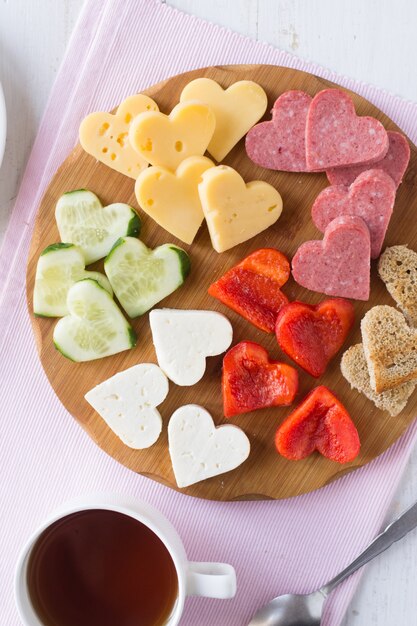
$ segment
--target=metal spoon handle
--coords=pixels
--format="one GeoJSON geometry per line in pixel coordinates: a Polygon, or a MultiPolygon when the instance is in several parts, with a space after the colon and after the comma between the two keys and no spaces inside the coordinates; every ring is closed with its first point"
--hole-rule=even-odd
{"type": "Polygon", "coordinates": [[[357,570],[391,546],[395,542],[402,538],[417,526],[417,501],[399,517],[386,527],[352,563],[329,582],[320,589],[321,593],[326,596],[339,584],[357,570]]]}

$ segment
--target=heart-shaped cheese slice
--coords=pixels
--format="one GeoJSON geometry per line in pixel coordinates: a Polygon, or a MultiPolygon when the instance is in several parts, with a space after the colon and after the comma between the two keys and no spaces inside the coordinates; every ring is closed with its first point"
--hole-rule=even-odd
{"type": "Polygon", "coordinates": [[[67,296],[67,306],[69,314],[59,320],[54,329],[53,336],[54,346],[66,357],[77,362],[89,361],[115,354],[136,346],[136,334],[121,312],[109,293],[94,280],[88,278],[75,283],[69,290],[67,296]]]}
{"type": "Polygon", "coordinates": [[[245,80],[236,82],[224,90],[216,81],[206,78],[198,78],[187,84],[183,90],[180,97],[181,102],[193,100],[198,100],[210,106],[216,117],[216,126],[213,136],[208,146],[208,151],[217,161],[221,161],[258,120],[263,116],[267,107],[267,95],[260,85],[252,81],[245,80]]]}
{"type": "Polygon", "coordinates": [[[245,433],[235,425],[225,425],[216,428],[210,414],[202,407],[195,405],[185,405],[175,411],[170,420],[168,427],[169,450],[176,480],[178,487],[183,488],[210,477],[216,476],[232,470],[239,466],[248,458],[250,451],[250,442],[245,433]]]}
{"type": "Polygon", "coordinates": [[[214,113],[210,107],[200,102],[195,101],[180,103],[174,107],[169,116],[159,112],[152,111],[141,114],[134,119],[129,131],[129,137],[131,145],[144,159],[152,165],[159,165],[174,171],[185,158],[192,156],[203,155],[213,135],[216,123],[214,113]]]}
{"type": "Polygon", "coordinates": [[[146,111],[158,111],[158,105],[146,95],[138,94],[124,100],[114,115],[106,112],[94,112],[87,116],[80,125],[79,134],[80,143],[86,152],[113,169],[129,177],[136,179],[139,173],[148,166],[148,162],[135,151],[130,144],[128,137],[131,122],[137,115],[146,111]]]}
{"type": "Polygon", "coordinates": [[[97,196],[90,191],[82,189],[65,193],[61,196],[56,205],[55,216],[61,240],[64,242],[78,245],[84,253],[86,266],[106,256],[119,238],[125,236],[136,236],[140,233],[141,224],[140,219],[132,207],[123,203],[116,203],[103,207],[97,196]]]}
{"type": "Polygon", "coordinates": [[[169,386],[167,378],[157,365],[149,363],[142,363],[120,372],[91,389],[84,397],[104,420],[112,431],[129,447],[135,449],[141,449],[148,448],[156,442],[162,429],[162,421],[161,416],[156,407],[164,401],[168,393],[169,386]]]}
{"type": "Polygon", "coordinates": [[[276,222],[282,213],[282,198],[276,189],[264,181],[253,181],[246,184],[238,172],[231,167],[220,165],[205,172],[199,185],[200,198],[211,239],[213,247],[219,253],[229,249],[255,236],[276,222]]]}
{"type": "Polygon", "coordinates": [[[143,211],[156,221],[163,228],[182,241],[188,244],[192,243],[204,218],[198,191],[198,184],[203,173],[214,165],[210,159],[202,157],[190,157],[181,162],[175,173],[165,168],[158,166],[151,167],[142,172],[136,182],[135,191],[138,202],[143,211]]]}
{"type": "Polygon", "coordinates": [[[213,311],[166,309],[156,309],[150,312],[149,317],[153,340],[159,365],[171,381],[181,386],[190,386],[195,384],[203,377],[206,367],[206,358],[223,353],[230,345],[232,341],[233,329],[227,318],[219,313],[213,311]]]}

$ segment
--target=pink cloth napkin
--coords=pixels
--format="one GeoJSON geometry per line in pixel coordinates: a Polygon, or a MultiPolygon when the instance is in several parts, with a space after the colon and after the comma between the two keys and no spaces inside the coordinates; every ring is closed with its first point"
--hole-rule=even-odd
{"type": "MultiPolygon", "coordinates": [[[[289,66],[309,71],[357,91],[383,109],[415,142],[417,138],[417,107],[376,89],[347,79],[268,46],[170,8],[156,0],[90,0],[85,4],[54,87],[28,164],[0,256],[0,378],[1,382],[0,493],[1,541],[0,578],[0,623],[12,626],[19,624],[12,591],[14,566],[19,549],[30,532],[59,503],[81,493],[99,490],[125,492],[154,504],[173,522],[183,539],[190,559],[231,562],[237,570],[238,592],[233,600],[223,601],[189,598],[181,623],[185,626],[244,626],[258,607],[277,594],[309,591],[321,585],[347,565],[376,534],[382,522],[417,435],[417,425],[412,426],[400,440],[373,463],[320,491],[285,501],[214,503],[187,497],[127,470],[99,449],[60,404],[49,385],[38,360],[25,302],[25,266],[35,213],[50,178],[76,142],[79,124],[84,115],[95,110],[110,110],[125,97],[163,79],[189,69],[216,64],[265,63],[289,66]]],[[[329,598],[323,625],[339,626],[358,579],[357,574],[344,584],[329,598]]]]}

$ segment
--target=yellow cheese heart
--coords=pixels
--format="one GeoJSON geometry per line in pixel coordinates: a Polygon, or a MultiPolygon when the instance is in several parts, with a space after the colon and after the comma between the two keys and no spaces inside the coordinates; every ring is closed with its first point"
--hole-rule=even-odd
{"type": "Polygon", "coordinates": [[[225,90],[215,81],[207,78],[199,78],[190,82],[183,90],[180,97],[180,101],[199,100],[210,106],[215,114],[216,122],[215,132],[208,146],[208,151],[217,161],[221,161],[244,135],[260,120],[266,110],[268,102],[266,93],[258,84],[252,81],[238,81],[225,90]]]}
{"type": "Polygon", "coordinates": [[[204,155],[215,128],[215,117],[211,108],[200,102],[187,102],[178,104],[171,112],[169,116],[159,112],[149,112],[143,113],[136,118],[132,124],[129,133],[129,137],[131,144],[136,151],[152,165],[159,165],[174,171],[183,160],[190,156],[204,155]]]}
{"type": "Polygon", "coordinates": [[[115,115],[105,112],[95,112],[87,116],[80,125],[79,134],[80,142],[85,151],[113,169],[127,176],[136,179],[140,172],[148,166],[148,162],[139,155],[131,146],[128,139],[129,128],[133,119],[139,114],[148,111],[158,111],[158,106],[150,97],[141,94],[137,94],[126,99],[119,107],[115,115]]]}
{"type": "Polygon", "coordinates": [[[198,191],[198,185],[204,172],[209,168],[214,167],[214,163],[206,157],[189,157],[180,164],[175,173],[165,168],[158,166],[151,167],[143,171],[136,180],[135,191],[138,202],[143,211],[147,214],[166,230],[185,243],[191,244],[204,218],[198,191]]]}
{"type": "Polygon", "coordinates": [[[264,230],[276,222],[282,211],[282,198],[276,189],[264,181],[253,181],[246,184],[237,171],[230,167],[222,165],[206,171],[202,177],[202,181],[199,185],[199,194],[204,214],[209,231],[213,247],[219,253],[229,249],[251,238],[264,230]]]}

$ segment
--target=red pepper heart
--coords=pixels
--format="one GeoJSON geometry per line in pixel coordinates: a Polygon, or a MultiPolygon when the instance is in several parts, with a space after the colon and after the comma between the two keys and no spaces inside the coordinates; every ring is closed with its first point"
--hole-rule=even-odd
{"type": "Polygon", "coordinates": [[[218,280],[209,287],[208,293],[215,297],[259,328],[267,332],[274,332],[275,324],[278,313],[282,306],[288,303],[288,299],[280,289],[288,280],[290,273],[290,265],[288,259],[280,251],[269,248],[265,248],[254,252],[228,271],[218,280]]]}
{"type": "Polygon", "coordinates": [[[290,460],[297,460],[304,459],[316,450],[321,454],[331,460],[341,463],[351,462],[359,454],[360,442],[357,430],[345,408],[327,387],[319,386],[311,391],[304,400],[288,417],[276,432],[275,443],[277,450],[281,455],[290,460]]]}
{"type": "Polygon", "coordinates": [[[223,393],[224,415],[228,417],[266,407],[292,404],[298,388],[298,373],[292,366],[276,361],[270,361],[267,351],[261,346],[253,342],[243,341],[236,345],[226,353],[223,362],[222,389],[223,393]]]}
{"type": "Polygon", "coordinates": [[[283,351],[301,367],[315,378],[324,373],[328,363],[341,348],[354,322],[354,308],[351,302],[341,298],[327,299],[315,306],[296,301],[288,304],[282,308],[278,315],[275,332],[278,343],[283,351]]]}

